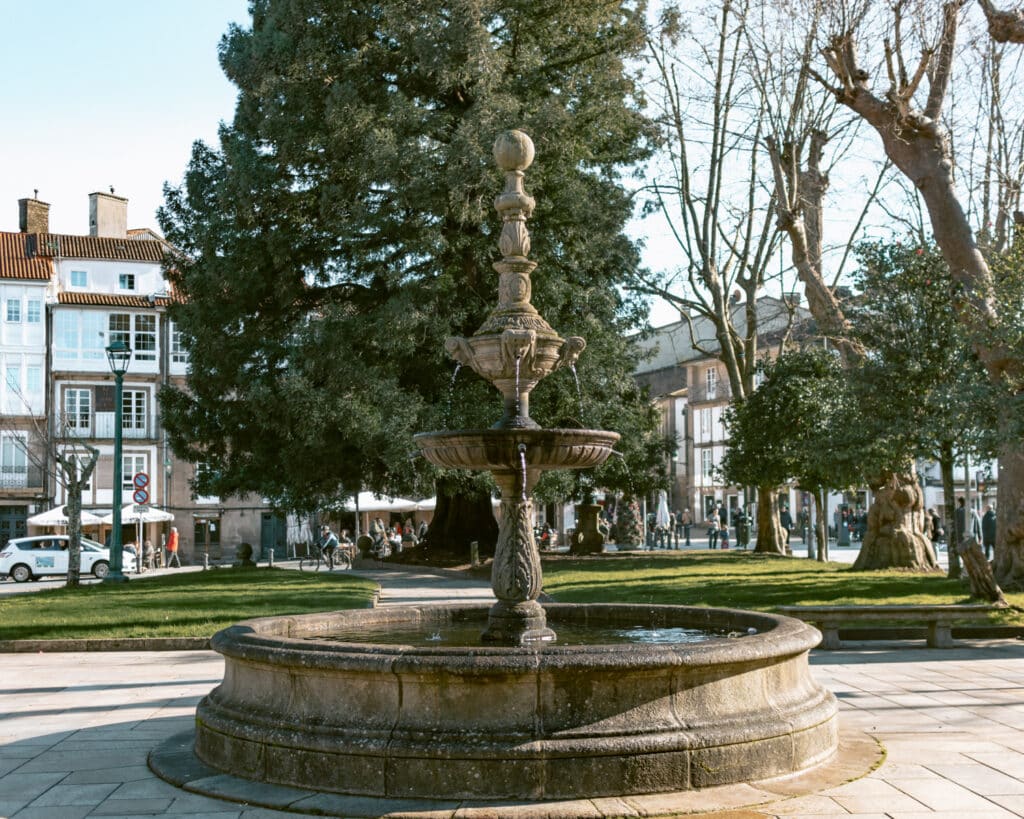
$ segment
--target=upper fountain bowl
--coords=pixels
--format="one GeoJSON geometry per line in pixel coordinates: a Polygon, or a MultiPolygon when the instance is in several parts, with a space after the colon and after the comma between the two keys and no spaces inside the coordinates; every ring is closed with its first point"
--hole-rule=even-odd
{"type": "Polygon", "coordinates": [[[522,466],[524,456],[526,468],[532,472],[559,469],[582,469],[600,465],[609,457],[620,437],[618,433],[600,430],[577,429],[488,429],[420,433],[414,437],[424,456],[430,462],[443,467],[498,472],[518,471],[522,466]]]}

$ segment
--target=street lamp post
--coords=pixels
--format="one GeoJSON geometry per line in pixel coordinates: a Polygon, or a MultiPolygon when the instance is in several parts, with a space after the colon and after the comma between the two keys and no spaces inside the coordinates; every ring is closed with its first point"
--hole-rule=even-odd
{"type": "Polygon", "coordinates": [[[112,526],[110,549],[110,565],[108,575],[103,582],[122,583],[129,579],[123,572],[123,552],[121,515],[123,458],[122,453],[123,380],[131,358],[131,348],[123,341],[117,340],[105,349],[110,367],[115,378],[114,459],[112,526]]]}

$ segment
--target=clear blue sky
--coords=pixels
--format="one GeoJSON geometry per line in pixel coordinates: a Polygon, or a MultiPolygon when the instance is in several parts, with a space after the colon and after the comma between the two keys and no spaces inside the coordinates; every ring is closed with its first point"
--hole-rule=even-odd
{"type": "Polygon", "coordinates": [[[18,199],[39,191],[39,198],[51,204],[51,231],[82,234],[88,233],[88,193],[114,186],[116,194],[128,197],[128,227],[157,227],[155,214],[165,181],[180,182],[195,139],[215,142],[219,122],[232,120],[236,92],[221,72],[216,45],[231,22],[248,22],[247,2],[243,0],[0,0],[4,34],[0,55],[0,88],[4,110],[0,123],[0,230],[18,231],[18,199]]]}

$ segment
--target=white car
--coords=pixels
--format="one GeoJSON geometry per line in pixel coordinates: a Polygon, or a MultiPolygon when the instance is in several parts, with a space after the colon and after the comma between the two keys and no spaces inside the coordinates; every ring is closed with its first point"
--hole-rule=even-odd
{"type": "MultiPolygon", "coordinates": [[[[49,575],[66,575],[68,570],[68,557],[69,539],[68,535],[48,535],[11,539],[0,551],[0,576],[9,576],[18,583],[49,575]]],[[[91,574],[100,579],[106,577],[109,571],[110,551],[98,543],[83,537],[81,541],[81,558],[80,569],[82,574],[91,574]]],[[[128,552],[123,552],[123,572],[130,572],[135,570],[135,556],[128,552]]]]}

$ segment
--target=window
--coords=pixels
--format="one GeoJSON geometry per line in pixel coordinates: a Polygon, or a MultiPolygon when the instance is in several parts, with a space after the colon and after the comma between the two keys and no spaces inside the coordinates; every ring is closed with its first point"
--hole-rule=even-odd
{"type": "Polygon", "coordinates": [[[104,349],[106,345],[105,340],[108,327],[107,317],[103,312],[67,310],[55,311],[55,331],[54,335],[55,357],[60,360],[103,360],[105,356],[104,349]]]}
{"type": "Polygon", "coordinates": [[[5,383],[8,390],[15,393],[20,393],[21,389],[21,369],[20,364],[7,364],[5,368],[5,383]]]}
{"type": "Polygon", "coordinates": [[[25,484],[28,469],[25,437],[17,434],[5,433],[0,436],[0,485],[7,486],[21,486],[25,484]]]}
{"type": "Polygon", "coordinates": [[[37,396],[42,392],[42,367],[31,365],[26,368],[26,375],[25,390],[28,397],[37,396]]]}
{"type": "Polygon", "coordinates": [[[40,300],[34,299],[28,299],[26,303],[26,321],[29,323],[41,323],[42,305],[40,300]]]}
{"type": "Polygon", "coordinates": [[[119,289],[124,290],[135,290],[136,279],[135,274],[121,273],[119,276],[119,289]]]}
{"type": "Polygon", "coordinates": [[[188,355],[185,349],[183,339],[183,332],[172,322],[170,343],[171,347],[171,361],[174,363],[187,363],[188,359],[188,355]]]}
{"type": "Polygon", "coordinates": [[[708,400],[715,399],[717,394],[717,370],[714,368],[708,368],[705,373],[706,379],[706,396],[708,400]]]}
{"type": "Polygon", "coordinates": [[[711,408],[702,408],[700,411],[700,433],[702,441],[710,441],[712,438],[712,413],[711,408]]]}
{"type": "Polygon", "coordinates": [[[90,426],[92,403],[92,397],[90,389],[66,389],[64,408],[66,427],[73,430],[88,430],[90,426]]]}
{"type": "Polygon", "coordinates": [[[109,317],[108,327],[109,331],[109,344],[112,345],[117,342],[121,342],[126,346],[131,347],[131,316],[128,314],[111,314],[109,317]]]}
{"type": "Polygon", "coordinates": [[[705,480],[710,481],[713,476],[714,463],[713,458],[713,452],[711,448],[706,448],[701,451],[702,470],[702,474],[705,480]]]}
{"type": "Polygon", "coordinates": [[[21,322],[21,299],[8,299],[6,303],[6,321],[11,322],[21,322]]]}
{"type": "Polygon", "coordinates": [[[146,430],[146,390],[124,390],[122,398],[122,430],[146,430]]]}
{"type": "Polygon", "coordinates": [[[133,355],[135,360],[146,361],[156,361],[156,315],[134,315],[135,325],[133,355]]]}
{"type": "Polygon", "coordinates": [[[122,491],[126,491],[130,492],[134,490],[132,479],[135,474],[141,472],[146,472],[146,456],[143,454],[130,454],[126,453],[123,455],[122,472],[122,491]]]}
{"type": "Polygon", "coordinates": [[[87,271],[75,270],[70,271],[70,287],[79,287],[84,288],[88,286],[88,276],[87,271]]]}
{"type": "Polygon", "coordinates": [[[133,349],[133,360],[144,361],[155,361],[157,356],[157,332],[155,315],[110,314],[109,319],[109,343],[121,342],[133,349]]]}

